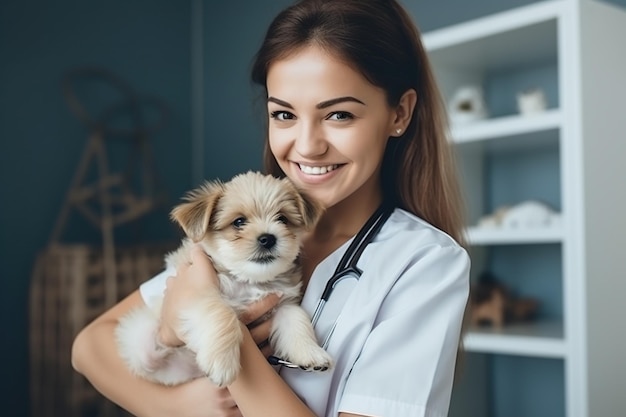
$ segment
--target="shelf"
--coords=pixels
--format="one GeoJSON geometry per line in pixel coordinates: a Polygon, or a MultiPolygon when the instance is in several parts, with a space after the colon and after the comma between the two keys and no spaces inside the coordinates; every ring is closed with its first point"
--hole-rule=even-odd
{"type": "Polygon", "coordinates": [[[585,417],[599,415],[615,415],[626,408],[626,397],[621,386],[626,367],[621,359],[626,348],[626,338],[617,336],[610,323],[614,318],[626,286],[622,278],[619,249],[626,245],[626,235],[614,231],[626,208],[624,193],[604,193],[605,187],[624,175],[624,142],[620,137],[624,122],[621,100],[626,94],[626,51],[619,42],[626,37],[626,9],[602,1],[545,0],[426,33],[423,39],[444,103],[449,105],[463,86],[481,87],[490,118],[451,126],[449,140],[454,145],[470,224],[465,233],[472,257],[472,281],[479,280],[483,270],[493,272],[506,286],[542,301],[540,320],[501,327],[469,327],[463,337],[472,375],[453,395],[458,403],[451,416],[464,416],[470,408],[481,415],[505,416],[514,415],[585,417]],[[498,228],[496,218],[486,217],[490,212],[528,200],[543,201],[562,214],[547,228],[524,229],[498,228]],[[545,92],[548,111],[528,116],[517,114],[517,94],[533,87],[545,92]]]}
{"type": "Polygon", "coordinates": [[[475,246],[488,245],[523,244],[558,243],[562,242],[563,238],[563,230],[559,227],[540,229],[518,230],[506,229],[469,227],[467,231],[467,239],[470,244],[475,246]]]}
{"type": "Polygon", "coordinates": [[[506,12],[430,32],[423,36],[424,44],[435,67],[463,68],[472,71],[481,71],[487,68],[496,71],[514,68],[533,62],[557,61],[557,18],[562,11],[564,2],[560,0],[542,2],[506,12]]]}
{"type": "Polygon", "coordinates": [[[561,322],[540,322],[538,323],[508,325],[500,329],[489,327],[470,327],[464,338],[464,350],[471,352],[501,354],[542,357],[566,358],[566,345],[563,336],[563,327],[561,322]]]}
{"type": "Polygon", "coordinates": [[[515,115],[483,120],[463,125],[458,125],[452,126],[451,133],[452,141],[458,144],[462,144],[470,142],[509,138],[513,139],[517,142],[526,143],[530,146],[537,147],[537,141],[533,139],[540,136],[536,133],[555,131],[560,128],[562,120],[560,109],[550,109],[541,113],[530,115],[515,115]]]}

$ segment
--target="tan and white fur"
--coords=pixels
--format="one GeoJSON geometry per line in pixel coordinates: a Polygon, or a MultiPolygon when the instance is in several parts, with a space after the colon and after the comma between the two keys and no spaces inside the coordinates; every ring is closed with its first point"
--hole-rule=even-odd
{"type": "Polygon", "coordinates": [[[240,368],[240,348],[243,338],[238,316],[251,303],[271,293],[282,293],[281,301],[275,309],[269,339],[275,355],[310,370],[324,370],[330,368],[332,361],[327,352],[318,345],[308,314],[299,305],[301,294],[301,272],[298,261],[303,235],[311,229],[322,213],[321,206],[302,193],[287,179],[279,179],[253,172],[238,175],[226,183],[218,181],[209,182],[187,194],[185,202],[172,209],[171,217],[180,224],[187,236],[179,248],[166,256],[166,266],[174,269],[181,264],[191,262],[190,247],[198,243],[210,257],[218,273],[220,289],[220,297],[213,292],[199,295],[196,301],[180,312],[180,330],[187,345],[183,347],[166,347],[159,344],[156,337],[159,322],[161,297],[154,303],[157,307],[153,309],[146,307],[136,309],[123,316],[115,331],[120,355],[133,373],[146,379],[168,385],[175,385],[206,375],[218,386],[225,386],[234,381],[240,368]]]}

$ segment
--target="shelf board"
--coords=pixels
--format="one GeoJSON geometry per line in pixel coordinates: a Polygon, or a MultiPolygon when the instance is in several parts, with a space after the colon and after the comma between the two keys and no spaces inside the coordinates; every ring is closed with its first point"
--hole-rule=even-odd
{"type": "Polygon", "coordinates": [[[558,358],[565,358],[567,352],[562,323],[558,322],[539,322],[535,323],[512,324],[499,329],[491,327],[470,327],[464,337],[464,350],[471,352],[543,357],[558,358]]]}
{"type": "Polygon", "coordinates": [[[541,113],[530,115],[515,115],[483,120],[461,125],[453,125],[451,131],[451,137],[453,142],[459,144],[497,139],[514,138],[517,142],[528,141],[527,138],[540,132],[554,131],[560,128],[562,120],[561,111],[558,109],[549,109],[541,113]]]}
{"type": "Polygon", "coordinates": [[[463,68],[467,70],[480,71],[487,69],[496,71],[510,69],[533,62],[557,61],[557,19],[563,11],[565,2],[561,0],[548,0],[534,4],[441,29],[425,33],[423,37],[424,44],[435,67],[463,68]]]}
{"type": "Polygon", "coordinates": [[[478,246],[485,245],[523,244],[552,243],[560,243],[563,239],[563,231],[561,227],[556,227],[541,229],[529,229],[525,230],[507,229],[489,228],[469,227],[466,232],[467,239],[470,244],[478,246]]]}

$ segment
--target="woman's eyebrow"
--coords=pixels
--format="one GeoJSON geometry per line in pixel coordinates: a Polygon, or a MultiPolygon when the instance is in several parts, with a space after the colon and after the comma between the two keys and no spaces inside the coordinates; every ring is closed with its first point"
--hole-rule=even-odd
{"type": "Polygon", "coordinates": [[[316,108],[321,109],[323,109],[340,103],[347,102],[355,102],[360,104],[365,105],[365,103],[352,96],[343,96],[345,97],[340,97],[324,101],[316,105],[316,108]]]}
{"type": "Polygon", "coordinates": [[[267,102],[272,102],[284,107],[291,108],[289,109],[293,109],[293,106],[287,102],[271,96],[269,96],[267,100],[267,102]]]}
{"type": "MultiPolygon", "coordinates": [[[[316,105],[316,108],[323,109],[340,103],[347,102],[355,102],[360,104],[365,105],[365,103],[358,99],[354,97],[350,96],[343,96],[345,97],[340,97],[321,102],[316,105]]],[[[272,102],[284,107],[288,108],[293,109],[293,106],[287,102],[271,96],[269,96],[266,102],[272,102]]]]}

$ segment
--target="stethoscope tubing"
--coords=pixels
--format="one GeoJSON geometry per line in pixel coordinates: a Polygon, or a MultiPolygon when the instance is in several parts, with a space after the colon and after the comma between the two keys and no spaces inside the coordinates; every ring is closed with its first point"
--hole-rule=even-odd
{"type": "MultiPolygon", "coordinates": [[[[312,316],[311,323],[315,327],[327,302],[338,283],[347,278],[353,278],[358,281],[362,275],[363,271],[357,267],[357,263],[361,255],[365,249],[378,233],[387,220],[393,212],[393,208],[383,204],[376,210],[359,231],[344,254],[337,266],[334,273],[328,281],[320,298],[312,316]]],[[[299,366],[290,362],[271,355],[268,359],[272,365],[280,365],[292,368],[299,368],[299,366]]],[[[321,346],[326,349],[337,325],[338,317],[325,338],[321,346]]]]}
{"type": "Polygon", "coordinates": [[[376,211],[359,231],[344,254],[333,274],[327,282],[324,290],[313,314],[312,319],[312,325],[316,325],[322,310],[337,284],[346,277],[351,276],[358,280],[361,276],[363,271],[356,265],[364,250],[378,233],[393,211],[392,209],[382,205],[376,211]]]}

